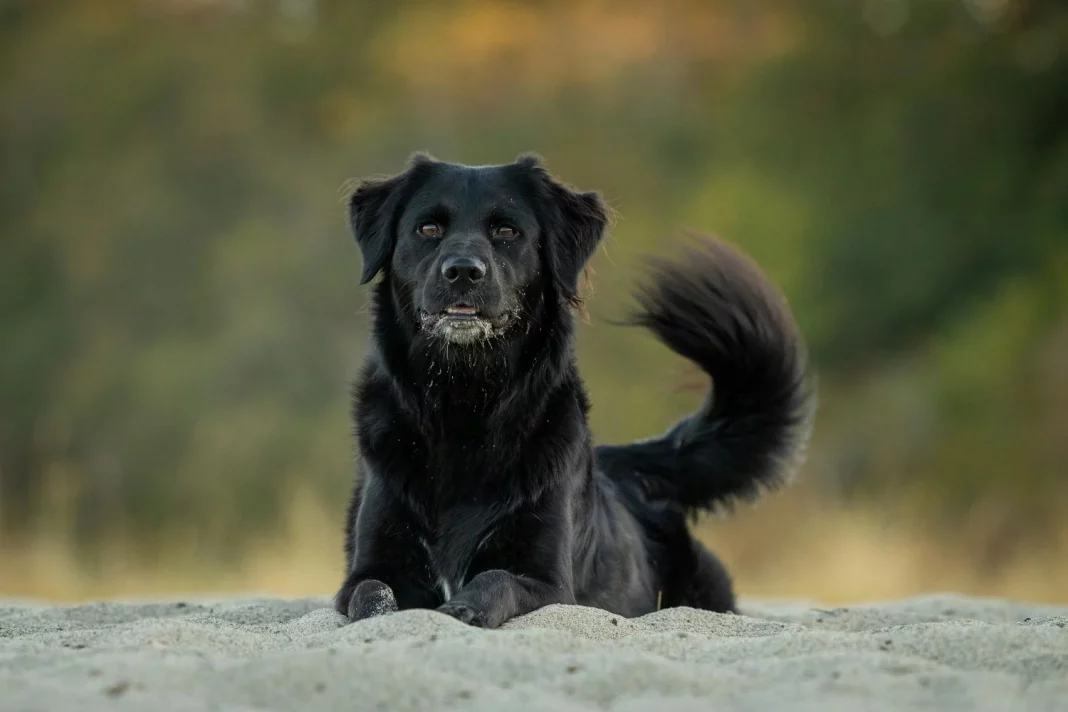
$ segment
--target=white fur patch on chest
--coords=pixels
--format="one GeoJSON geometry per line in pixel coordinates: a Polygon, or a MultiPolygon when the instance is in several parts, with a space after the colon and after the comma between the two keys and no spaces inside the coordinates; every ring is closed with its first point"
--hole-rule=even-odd
{"type": "Polygon", "coordinates": [[[462,581],[455,585],[449,581],[448,577],[438,570],[436,570],[435,564],[436,558],[434,549],[429,544],[427,540],[420,538],[420,542],[426,551],[428,556],[428,565],[431,569],[431,571],[437,578],[437,586],[443,597],[446,602],[452,598],[455,589],[462,587],[462,581]]]}

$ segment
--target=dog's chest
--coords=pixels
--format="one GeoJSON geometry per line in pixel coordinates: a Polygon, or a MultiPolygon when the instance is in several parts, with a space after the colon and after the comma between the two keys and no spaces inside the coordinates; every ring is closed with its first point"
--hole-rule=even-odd
{"type": "Polygon", "coordinates": [[[497,514],[488,508],[465,507],[449,511],[440,516],[431,534],[420,538],[420,543],[426,552],[429,571],[443,597],[447,601],[460,590],[469,578],[479,572],[470,569],[477,555],[488,543],[497,527],[497,514]]]}

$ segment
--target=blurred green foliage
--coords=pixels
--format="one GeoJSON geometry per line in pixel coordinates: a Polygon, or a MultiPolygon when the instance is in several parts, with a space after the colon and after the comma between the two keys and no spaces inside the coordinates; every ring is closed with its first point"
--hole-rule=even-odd
{"type": "Polygon", "coordinates": [[[348,178],[397,171],[414,149],[466,163],[507,162],[523,150],[539,151],[556,174],[584,189],[600,189],[621,215],[596,267],[591,321],[581,334],[580,359],[592,391],[597,437],[617,441],[658,432],[700,397],[679,387],[681,365],[646,336],[605,323],[624,313],[643,253],[670,254],[679,227],[714,231],[745,247],[786,291],[806,332],[822,388],[822,409],[806,478],[829,494],[909,498],[949,523],[992,510],[1001,530],[1031,535],[1065,508],[1068,484],[1068,6],[1058,0],[877,0],[812,3],[673,0],[661,3],[579,1],[383,3],[366,0],[54,0],[0,0],[0,524],[5,539],[57,527],[89,550],[113,537],[139,541],[150,554],[167,535],[186,534],[222,554],[273,525],[295,491],[311,488],[340,512],[352,470],[347,388],[366,345],[366,290],[358,288],[359,254],[345,228],[342,187],[348,178]]]}

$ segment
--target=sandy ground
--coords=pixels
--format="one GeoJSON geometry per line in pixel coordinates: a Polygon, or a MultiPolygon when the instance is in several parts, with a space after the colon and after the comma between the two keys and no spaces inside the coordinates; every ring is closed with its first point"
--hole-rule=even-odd
{"type": "Polygon", "coordinates": [[[513,621],[499,631],[475,630],[431,611],[412,611],[346,625],[324,599],[101,603],[67,607],[0,601],[0,710],[364,710],[654,710],[658,711],[785,710],[1068,710],[1068,609],[950,596],[934,596],[830,610],[806,603],[749,602],[743,615],[724,615],[674,608],[629,621],[595,609],[554,606],[513,621]]]}

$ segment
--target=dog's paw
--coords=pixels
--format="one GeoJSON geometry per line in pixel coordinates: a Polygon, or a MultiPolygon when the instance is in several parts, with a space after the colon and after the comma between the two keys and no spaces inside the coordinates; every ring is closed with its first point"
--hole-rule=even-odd
{"type": "Polygon", "coordinates": [[[452,617],[464,623],[477,627],[487,627],[487,618],[484,612],[462,603],[446,603],[435,609],[439,612],[452,617]]]}
{"type": "Polygon", "coordinates": [[[398,611],[398,605],[392,589],[388,585],[376,580],[367,580],[360,583],[353,592],[350,598],[348,608],[348,617],[351,622],[398,611]]]}

